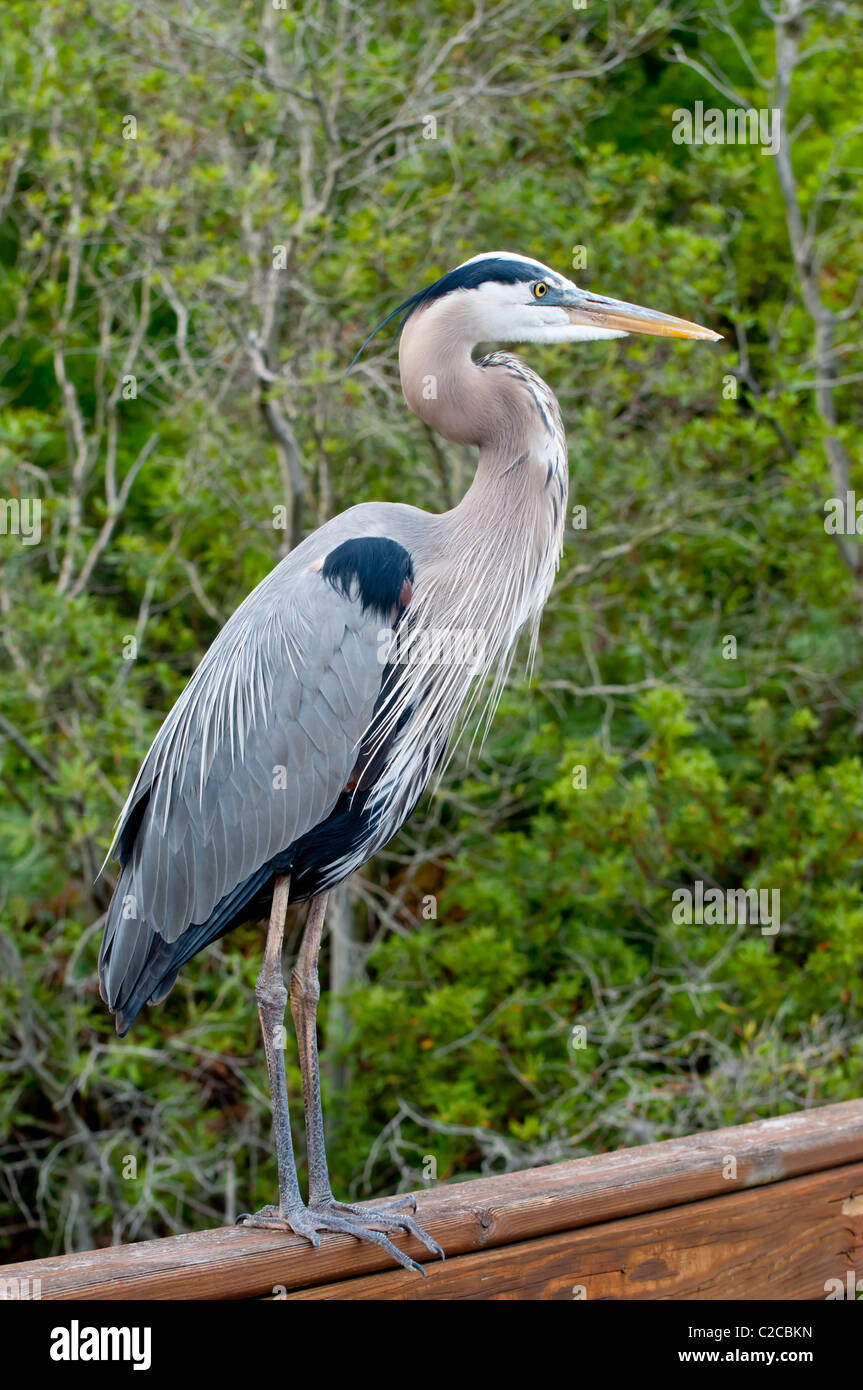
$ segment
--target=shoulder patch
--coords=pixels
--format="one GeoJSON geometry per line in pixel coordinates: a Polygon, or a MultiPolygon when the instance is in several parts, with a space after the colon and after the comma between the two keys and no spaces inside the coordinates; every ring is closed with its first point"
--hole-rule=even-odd
{"type": "Polygon", "coordinates": [[[397,611],[409,602],[414,575],[411,555],[401,544],[387,537],[357,537],[344,542],[329,552],[322,565],[322,578],[347,599],[359,598],[364,612],[370,609],[384,620],[392,622],[397,611]]]}

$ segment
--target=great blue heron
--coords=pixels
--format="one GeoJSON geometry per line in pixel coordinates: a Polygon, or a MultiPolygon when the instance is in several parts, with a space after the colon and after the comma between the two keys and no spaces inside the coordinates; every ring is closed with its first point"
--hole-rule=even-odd
{"type": "Polygon", "coordinates": [[[346,1232],[381,1245],[406,1268],[421,1270],[385,1233],[410,1231],[433,1253],[443,1254],[412,1217],[392,1207],[372,1210],[335,1201],[325,1153],[316,1039],[317,963],[328,891],[362,865],[404,825],[481,690],[490,717],[505,681],[518,637],[527,628],[534,643],[561,552],[567,506],[567,447],[557,401],[546,383],[519,358],[499,351],[474,360],[475,345],[492,341],[556,343],[623,336],[630,332],[713,340],[721,335],[686,321],[587,292],[534,259],[499,251],[474,257],[401,304],[385,321],[403,313],[399,358],[403,394],[410,408],[446,439],[480,449],[474,482],[455,509],[434,515],[400,503],[364,503],[334,518],[303,540],[247,597],[213,642],[152,744],[122,812],[112,847],[122,867],[105,926],[99,967],[101,990],[123,1036],[144,1004],[162,1002],[187,959],[243,920],[270,913],[263,965],[256,986],[272,1099],[280,1202],[244,1219],[247,1225],[295,1231],[319,1245],[318,1231],[346,1232]],[[289,991],[303,1082],[309,1177],[308,1203],[302,1201],[293,1154],[282,1042],[287,997],[280,963],[287,905],[310,899],[311,904],[289,991]]]}

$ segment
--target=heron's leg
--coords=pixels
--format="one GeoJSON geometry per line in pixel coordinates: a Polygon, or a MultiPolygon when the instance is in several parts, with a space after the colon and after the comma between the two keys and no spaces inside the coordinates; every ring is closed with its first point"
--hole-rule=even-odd
{"type": "Polygon", "coordinates": [[[318,960],[328,894],[323,892],[311,900],[305,930],[291,979],[290,1004],[297,1036],[303,1091],[307,1140],[310,1206],[323,1205],[333,1200],[326,1158],[317,1041],[317,1007],[320,995],[318,960]]]}
{"type": "MultiPolygon", "coordinates": [[[[285,919],[289,896],[290,878],[285,876],[276,879],[263,965],[256,984],[256,991],[266,1054],[273,1108],[273,1123],[277,1149],[279,1184],[279,1206],[266,1206],[257,1213],[238,1216],[238,1223],[256,1228],[293,1232],[306,1238],[317,1248],[320,1244],[318,1231],[325,1230],[352,1235],[378,1245],[406,1268],[423,1274],[422,1267],[392,1243],[384,1231],[364,1228],[348,1211],[333,1201],[314,1210],[303,1204],[298,1185],[290,1126],[284,1059],[284,1020],[288,996],[282,975],[281,958],[285,919]]],[[[312,1093],[317,1095],[317,1133],[320,1137],[319,1152],[323,1156],[323,1129],[320,1117],[320,1093],[317,1085],[312,1093]]],[[[321,903],[313,965],[317,983],[316,962],[325,905],[325,897],[321,903]]],[[[315,1037],[315,997],[311,1017],[311,1038],[315,1037]]],[[[303,1064],[304,1093],[307,1089],[305,1061],[303,1064]]],[[[323,1157],[325,1182],[329,1192],[325,1157],[323,1157]]],[[[411,1218],[404,1218],[395,1225],[404,1226],[411,1218]]],[[[317,1052],[315,1043],[315,1079],[317,1075],[317,1052]]]]}
{"type": "Polygon", "coordinates": [[[408,1198],[384,1208],[366,1208],[336,1201],[332,1193],[326,1158],[317,1041],[317,1007],[320,994],[318,960],[327,901],[327,893],[314,896],[311,902],[304,934],[292,976],[290,994],[291,1010],[296,1029],[303,1086],[309,1173],[309,1210],[314,1215],[337,1216],[346,1223],[344,1227],[361,1238],[369,1238],[369,1227],[386,1230],[402,1229],[414,1235],[433,1253],[444,1255],[438,1244],[423,1231],[411,1216],[397,1214],[399,1206],[409,1205],[416,1210],[415,1199],[408,1198]]]}
{"type": "Polygon", "coordinates": [[[276,877],[263,964],[257,979],[255,990],[264,1044],[272,1103],[273,1125],[277,1156],[279,1191],[279,1208],[269,1207],[254,1215],[245,1215],[238,1218],[243,1224],[252,1225],[276,1224],[280,1226],[290,1219],[291,1214],[303,1210],[293,1150],[285,1072],[284,1045],[284,1022],[288,995],[282,975],[282,953],[284,929],[290,889],[290,876],[276,877]]]}

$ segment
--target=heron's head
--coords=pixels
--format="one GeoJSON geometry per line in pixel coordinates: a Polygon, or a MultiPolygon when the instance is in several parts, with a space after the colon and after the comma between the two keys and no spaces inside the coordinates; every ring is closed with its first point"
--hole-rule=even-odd
{"type": "Polygon", "coordinates": [[[438,332],[462,343],[538,342],[549,343],[616,338],[632,333],[716,341],[721,335],[709,329],[671,315],[581,289],[572,281],[534,259],[507,252],[490,252],[475,256],[399,305],[375,330],[367,342],[391,319],[402,313],[406,324],[414,315],[434,317],[438,332]]]}
{"type": "Polygon", "coordinates": [[[512,253],[492,252],[475,256],[414,297],[410,312],[443,300],[460,304],[475,326],[479,341],[520,342],[564,342],[614,338],[636,332],[660,336],[716,340],[722,335],[677,317],[580,289],[575,283],[536,260],[512,253]]]}

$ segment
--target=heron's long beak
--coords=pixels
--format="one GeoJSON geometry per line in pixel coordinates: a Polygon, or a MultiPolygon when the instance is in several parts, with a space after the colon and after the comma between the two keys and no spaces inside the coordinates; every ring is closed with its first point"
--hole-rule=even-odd
{"type": "Polygon", "coordinates": [[[722,336],[712,330],[682,319],[619,300],[577,290],[562,296],[561,303],[574,324],[621,331],[689,339],[719,340],[722,336]]]}

